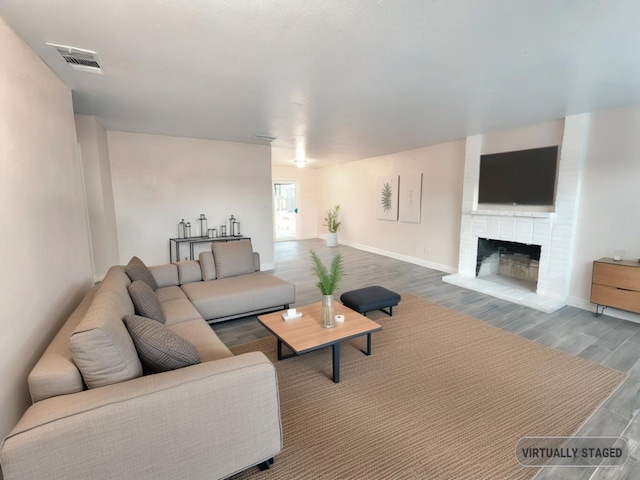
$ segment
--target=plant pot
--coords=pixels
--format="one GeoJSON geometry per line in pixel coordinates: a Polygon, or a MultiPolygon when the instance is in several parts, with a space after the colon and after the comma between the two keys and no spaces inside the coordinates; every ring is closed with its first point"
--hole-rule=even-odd
{"type": "Polygon", "coordinates": [[[333,305],[333,295],[324,295],[322,304],[321,309],[321,326],[324,328],[333,328],[336,326],[335,321],[333,305]]]}
{"type": "Polygon", "coordinates": [[[327,237],[327,246],[330,247],[337,247],[338,243],[337,238],[337,232],[332,232],[334,233],[329,233],[327,237]]]}

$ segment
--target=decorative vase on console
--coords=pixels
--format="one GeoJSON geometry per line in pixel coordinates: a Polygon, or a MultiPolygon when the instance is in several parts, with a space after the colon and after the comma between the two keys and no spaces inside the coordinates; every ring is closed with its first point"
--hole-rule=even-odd
{"type": "Polygon", "coordinates": [[[343,274],[343,256],[339,251],[333,258],[329,268],[326,267],[316,252],[312,250],[311,254],[314,265],[314,271],[318,277],[318,281],[317,285],[323,296],[321,308],[321,326],[324,328],[335,328],[335,319],[333,305],[333,295],[343,274]]]}
{"type": "Polygon", "coordinates": [[[200,216],[198,220],[200,232],[199,231],[200,237],[207,237],[208,235],[208,226],[207,219],[205,215],[206,214],[200,214],[200,216]]]}

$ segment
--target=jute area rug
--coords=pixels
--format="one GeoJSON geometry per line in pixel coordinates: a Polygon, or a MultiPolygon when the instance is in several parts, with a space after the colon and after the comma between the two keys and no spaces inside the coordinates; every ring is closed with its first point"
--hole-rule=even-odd
{"type": "Polygon", "coordinates": [[[515,445],[522,436],[571,436],[625,379],[626,374],[532,342],[467,316],[405,293],[392,318],[378,311],[367,315],[382,325],[382,331],[372,334],[373,354],[368,357],[359,350],[365,348],[365,337],[342,343],[341,382],[335,385],[331,379],[331,349],[325,349],[281,361],[276,358],[276,339],[271,337],[234,348],[236,354],[258,350],[263,351],[276,365],[279,383],[284,447],[269,471],[259,472],[256,467],[237,475],[233,479],[530,479],[539,469],[522,467],[515,460],[515,445]]]}

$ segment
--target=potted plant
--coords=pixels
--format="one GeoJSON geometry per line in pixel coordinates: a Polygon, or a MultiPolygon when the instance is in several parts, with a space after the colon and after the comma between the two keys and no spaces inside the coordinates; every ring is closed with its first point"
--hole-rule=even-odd
{"type": "Polygon", "coordinates": [[[318,283],[316,284],[323,296],[321,312],[321,325],[325,328],[331,328],[335,327],[335,321],[333,309],[333,295],[344,272],[343,267],[343,255],[339,252],[333,257],[329,269],[325,266],[321,259],[315,251],[311,250],[311,255],[314,266],[314,271],[318,278],[318,283]]]}
{"type": "Polygon", "coordinates": [[[340,211],[340,205],[336,205],[332,210],[327,211],[326,217],[325,217],[323,225],[328,227],[329,233],[327,239],[327,247],[337,247],[337,232],[341,224],[338,218],[340,211]]]}

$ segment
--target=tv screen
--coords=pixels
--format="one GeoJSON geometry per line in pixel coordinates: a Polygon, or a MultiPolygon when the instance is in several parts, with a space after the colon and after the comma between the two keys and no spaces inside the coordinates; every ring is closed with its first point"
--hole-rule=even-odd
{"type": "Polygon", "coordinates": [[[553,205],[556,180],[558,149],[558,145],[540,148],[492,154],[481,155],[480,162],[479,193],[478,202],[484,204],[532,205],[541,206],[553,205]]]}

